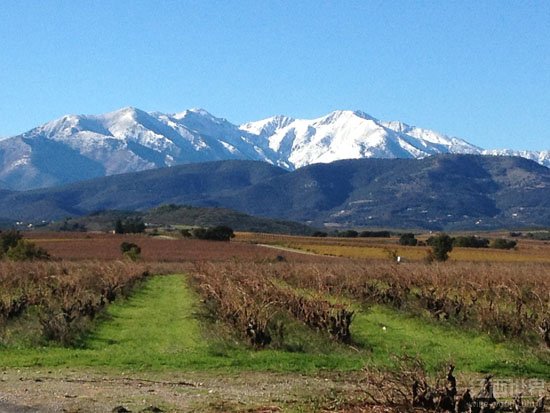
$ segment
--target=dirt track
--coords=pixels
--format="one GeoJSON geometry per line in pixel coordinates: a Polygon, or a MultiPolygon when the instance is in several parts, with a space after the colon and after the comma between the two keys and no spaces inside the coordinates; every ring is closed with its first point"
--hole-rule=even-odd
{"type": "Polygon", "coordinates": [[[254,412],[297,411],[315,411],[334,408],[344,396],[347,400],[355,398],[362,393],[357,379],[346,375],[333,374],[314,377],[296,374],[248,373],[218,375],[213,373],[152,374],[112,375],[63,370],[57,371],[22,370],[6,370],[0,373],[0,413],[53,412],[110,412],[119,405],[132,412],[153,411],[152,406],[167,412],[184,412],[243,411],[254,412]]]}

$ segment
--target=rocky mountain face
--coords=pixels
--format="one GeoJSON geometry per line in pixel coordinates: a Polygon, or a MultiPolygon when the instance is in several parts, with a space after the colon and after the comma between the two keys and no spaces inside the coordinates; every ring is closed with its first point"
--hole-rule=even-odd
{"type": "Polygon", "coordinates": [[[461,139],[450,137],[425,129],[414,127],[398,122],[382,122],[360,111],[336,111],[318,119],[308,120],[279,116],[238,126],[200,109],[193,109],[174,114],[148,113],[135,108],[125,108],[114,112],[96,116],[74,115],[66,116],[33,129],[21,135],[0,141],[0,188],[18,190],[46,187],[98,177],[190,163],[231,159],[263,161],[290,170],[316,163],[327,163],[344,159],[377,158],[419,158],[442,153],[520,155],[550,167],[550,152],[485,151],[461,139]]]}

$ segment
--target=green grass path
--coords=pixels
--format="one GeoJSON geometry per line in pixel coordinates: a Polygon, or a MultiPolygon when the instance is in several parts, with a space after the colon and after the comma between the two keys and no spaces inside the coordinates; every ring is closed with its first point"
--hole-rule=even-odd
{"type": "Polygon", "coordinates": [[[109,308],[107,321],[100,324],[97,330],[87,339],[87,346],[98,358],[98,362],[119,365],[126,365],[138,368],[156,368],[173,365],[174,360],[197,358],[206,351],[207,345],[201,334],[200,325],[194,316],[197,297],[187,288],[185,277],[178,275],[162,277],[154,277],[129,300],[109,308]]]}
{"type": "Polygon", "coordinates": [[[57,366],[61,365],[115,367],[135,369],[162,369],[169,366],[177,367],[184,361],[198,359],[208,348],[201,335],[199,323],[193,315],[197,299],[186,285],[185,276],[174,275],[164,277],[154,277],[148,281],[129,299],[109,306],[103,320],[85,342],[84,348],[71,349],[52,346],[41,348],[32,348],[16,350],[8,350],[4,352],[5,364],[10,364],[28,366],[32,365],[57,366]]]}
{"type": "Polygon", "coordinates": [[[429,370],[441,370],[442,365],[451,362],[461,371],[467,371],[515,376],[520,375],[550,378],[550,356],[543,359],[533,354],[533,350],[516,343],[497,343],[483,333],[465,331],[453,326],[427,320],[376,305],[369,311],[359,313],[352,324],[352,335],[356,341],[372,348],[371,361],[376,364],[390,364],[388,354],[399,354],[418,355],[425,363],[429,370]]]}
{"type": "Polygon", "coordinates": [[[11,367],[37,366],[52,367],[82,367],[121,371],[207,370],[226,371],[256,370],[260,371],[313,372],[320,369],[337,370],[358,370],[366,364],[390,365],[390,354],[408,354],[421,356],[432,370],[451,360],[463,371],[488,372],[503,375],[518,375],[550,377],[550,363],[541,360],[522,347],[495,343],[482,334],[466,333],[449,326],[427,323],[423,320],[382,307],[374,307],[367,311],[359,311],[352,325],[352,334],[356,343],[355,349],[337,343],[296,322],[289,322],[285,336],[286,350],[253,350],[233,339],[222,338],[221,325],[200,322],[196,314],[200,302],[198,296],[188,287],[186,277],[182,275],[152,277],[128,300],[115,303],[109,307],[103,320],[88,337],[83,348],[74,349],[51,346],[40,348],[8,348],[0,351],[0,366],[11,367]]]}

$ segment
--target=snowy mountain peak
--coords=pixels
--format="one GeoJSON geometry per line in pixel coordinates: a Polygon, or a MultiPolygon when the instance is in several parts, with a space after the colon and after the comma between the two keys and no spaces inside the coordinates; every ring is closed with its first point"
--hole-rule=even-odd
{"type": "Polygon", "coordinates": [[[78,126],[80,118],[79,116],[71,115],[65,115],[65,116],[49,122],[40,127],[44,130],[53,133],[63,130],[67,128],[73,128],[78,126]]]}
{"type": "Polygon", "coordinates": [[[230,159],[247,159],[265,161],[291,170],[314,163],[326,163],[343,159],[374,157],[387,158],[419,158],[441,153],[492,154],[522,156],[550,167],[550,151],[535,152],[499,150],[486,151],[461,139],[396,121],[383,122],[361,111],[337,110],[316,119],[298,119],[281,115],[237,126],[202,109],[190,109],[176,114],[165,114],[158,112],[146,112],[134,107],[127,107],[101,115],[67,115],[12,138],[0,140],[0,181],[7,188],[26,189],[47,186],[100,176],[194,162],[230,159]]]}
{"type": "Polygon", "coordinates": [[[295,121],[295,119],[282,115],[278,115],[259,121],[246,123],[240,126],[240,129],[261,136],[272,135],[275,131],[279,129],[284,128],[290,124],[295,121]]]}
{"type": "Polygon", "coordinates": [[[178,120],[195,118],[202,118],[207,119],[211,121],[218,122],[227,121],[224,119],[215,117],[210,113],[206,110],[201,108],[192,108],[183,111],[183,112],[176,113],[172,115],[173,118],[178,120]]]}
{"type": "Polygon", "coordinates": [[[140,109],[130,106],[129,106],[101,115],[92,117],[107,119],[119,119],[124,118],[129,119],[133,119],[135,120],[141,117],[146,117],[150,115],[148,113],[140,109]]]}
{"type": "Polygon", "coordinates": [[[316,120],[319,124],[329,124],[339,122],[347,122],[351,120],[357,121],[358,119],[372,121],[377,121],[367,114],[363,112],[359,111],[345,110],[336,110],[316,120]]]}

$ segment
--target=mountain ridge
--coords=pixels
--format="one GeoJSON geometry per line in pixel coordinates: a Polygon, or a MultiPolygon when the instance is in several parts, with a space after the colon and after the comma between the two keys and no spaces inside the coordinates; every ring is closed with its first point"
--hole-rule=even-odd
{"type": "Polygon", "coordinates": [[[190,164],[98,178],[57,187],[20,192],[0,191],[0,208],[3,218],[22,221],[62,219],[67,216],[81,216],[100,210],[142,210],[166,204],[227,208],[256,216],[294,221],[319,227],[335,228],[360,227],[416,228],[439,230],[550,227],[550,169],[524,158],[453,154],[441,154],[421,159],[379,159],[375,158],[336,161],[329,164],[314,164],[291,171],[259,161],[232,160],[190,164]]]}
{"type": "Polygon", "coordinates": [[[550,167],[550,151],[484,150],[461,139],[396,121],[383,122],[361,111],[338,110],[315,119],[297,119],[282,115],[240,125],[236,125],[223,118],[219,118],[202,109],[190,109],[172,114],[144,111],[131,106],[100,115],[66,115],[11,138],[0,140],[0,188],[22,190],[53,186],[97,177],[190,163],[232,159],[263,161],[290,170],[316,163],[327,163],[343,159],[380,158],[420,158],[442,153],[459,153],[520,155],[550,167]]]}

